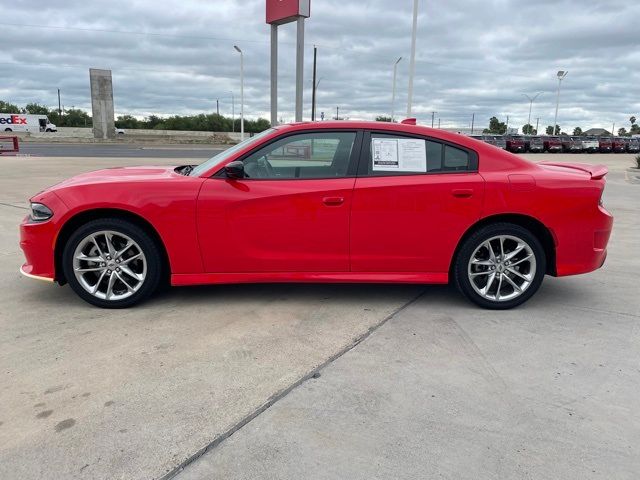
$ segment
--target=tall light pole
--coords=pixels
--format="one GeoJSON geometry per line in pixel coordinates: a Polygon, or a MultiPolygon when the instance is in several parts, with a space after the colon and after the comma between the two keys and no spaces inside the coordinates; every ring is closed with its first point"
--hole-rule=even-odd
{"type": "Polygon", "coordinates": [[[235,132],[235,99],[233,91],[229,91],[232,101],[232,132],[235,132]]]}
{"type": "Polygon", "coordinates": [[[397,73],[397,67],[398,63],[402,60],[402,57],[399,57],[394,64],[393,73],[392,93],[391,110],[391,121],[394,122],[395,106],[396,83],[397,73]]]}
{"type": "Polygon", "coordinates": [[[415,56],[416,46],[417,26],[418,8],[418,4],[419,0],[414,0],[413,13],[413,24],[412,31],[411,52],[410,60],[409,77],[408,96],[407,111],[407,118],[410,118],[412,115],[412,106],[413,88],[415,69],[415,56]]]}
{"type": "Polygon", "coordinates": [[[236,45],[234,45],[234,49],[240,54],[240,79],[241,83],[240,88],[240,104],[241,126],[241,141],[245,140],[244,139],[244,68],[243,53],[241,49],[236,45]]]}
{"type": "MultiPolygon", "coordinates": [[[[558,114],[559,102],[561,82],[566,76],[568,73],[568,71],[558,71],[557,74],[558,81],[557,98],[553,128],[553,135],[556,135],[557,118],[558,114]]],[[[558,134],[560,133],[558,130],[558,134]]]]}
{"type": "Polygon", "coordinates": [[[317,69],[317,46],[314,45],[313,54],[313,64],[312,87],[312,104],[311,117],[311,121],[315,121],[316,113],[316,89],[317,85],[316,81],[317,69]]]}
{"type": "Polygon", "coordinates": [[[530,104],[528,120],[527,124],[530,128],[531,126],[531,119],[532,105],[536,98],[544,92],[539,92],[531,98],[529,95],[523,93],[522,95],[526,97],[529,100],[530,104]]]}

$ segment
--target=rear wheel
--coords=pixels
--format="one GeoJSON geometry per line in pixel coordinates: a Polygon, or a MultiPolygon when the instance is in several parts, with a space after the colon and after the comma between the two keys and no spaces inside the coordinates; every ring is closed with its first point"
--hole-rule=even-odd
{"type": "Polygon", "coordinates": [[[161,256],[156,244],[145,231],[135,224],[121,219],[111,218],[91,221],[77,229],[71,236],[64,249],[62,263],[65,276],[72,289],[84,300],[94,305],[105,308],[123,308],[131,306],[143,300],[157,289],[161,276],[161,256]]]}
{"type": "Polygon", "coordinates": [[[468,299],[482,307],[492,309],[509,309],[521,304],[530,298],[540,286],[546,271],[546,259],[544,251],[538,239],[528,230],[518,225],[506,223],[497,223],[482,228],[466,239],[459,252],[454,267],[454,279],[457,287],[468,299]]]}

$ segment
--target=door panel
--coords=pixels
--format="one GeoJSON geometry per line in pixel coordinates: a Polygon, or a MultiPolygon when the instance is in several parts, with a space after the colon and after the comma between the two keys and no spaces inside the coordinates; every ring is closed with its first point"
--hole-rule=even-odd
{"type": "Polygon", "coordinates": [[[357,178],[352,203],[351,228],[351,271],[362,272],[447,272],[452,255],[461,236],[479,218],[484,194],[484,181],[478,173],[432,174],[357,178]]]}
{"type": "Polygon", "coordinates": [[[205,181],[199,196],[197,216],[200,245],[206,272],[214,273],[267,272],[345,272],[349,269],[348,255],[349,243],[349,214],[355,178],[270,180],[232,180],[221,178],[214,178],[205,181]]]}

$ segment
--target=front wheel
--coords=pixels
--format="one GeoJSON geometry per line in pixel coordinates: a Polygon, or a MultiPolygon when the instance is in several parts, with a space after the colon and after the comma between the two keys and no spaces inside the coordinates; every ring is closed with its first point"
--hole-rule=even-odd
{"type": "Polygon", "coordinates": [[[161,266],[162,258],[155,242],[144,230],[137,225],[125,220],[114,218],[93,220],[83,225],[72,234],[64,248],[62,262],[65,277],[73,290],[88,303],[105,308],[123,308],[131,306],[141,301],[153,293],[159,285],[162,270],[161,266]]]}
{"type": "Polygon", "coordinates": [[[506,223],[497,223],[482,228],[465,240],[458,253],[454,266],[454,278],[457,288],[471,301],[482,307],[492,309],[509,309],[524,303],[537,291],[540,286],[546,271],[546,257],[539,240],[528,230],[518,225],[506,223]]]}

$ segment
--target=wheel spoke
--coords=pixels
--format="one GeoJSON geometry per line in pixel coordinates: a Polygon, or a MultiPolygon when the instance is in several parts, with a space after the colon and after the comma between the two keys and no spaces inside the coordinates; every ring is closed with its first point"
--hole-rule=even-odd
{"type": "Polygon", "coordinates": [[[114,274],[110,274],[108,281],[108,284],[105,296],[106,300],[109,300],[111,296],[113,293],[113,286],[115,282],[116,277],[114,274]]]}
{"type": "Polygon", "coordinates": [[[504,260],[509,260],[514,257],[524,249],[525,249],[526,245],[523,243],[518,243],[518,244],[514,250],[506,254],[504,260]]]}
{"type": "Polygon", "coordinates": [[[115,273],[115,274],[120,281],[124,284],[129,292],[134,292],[134,288],[126,282],[123,276],[116,272],[115,273]]]}
{"type": "Polygon", "coordinates": [[[495,262],[490,260],[483,260],[475,259],[475,258],[471,260],[471,263],[475,265],[487,266],[491,266],[495,265],[495,262]]]}
{"type": "Polygon", "coordinates": [[[134,255],[123,260],[121,260],[120,265],[125,265],[134,260],[141,257],[142,255],[142,253],[138,253],[134,255]]]}
{"type": "Polygon", "coordinates": [[[533,254],[528,254],[527,256],[515,262],[510,263],[510,265],[508,266],[512,267],[517,265],[523,262],[529,260],[532,256],[533,258],[533,254]]]}
{"type": "Polygon", "coordinates": [[[492,246],[490,241],[488,241],[484,243],[488,249],[490,257],[490,260],[495,263],[496,261],[496,257],[492,246]]]}
{"type": "Polygon", "coordinates": [[[89,262],[99,263],[104,261],[103,257],[97,256],[86,256],[83,254],[81,254],[75,257],[77,260],[89,262]]]}
{"type": "Polygon", "coordinates": [[[522,292],[522,288],[513,281],[508,275],[504,275],[504,277],[512,286],[516,292],[520,293],[522,292]]]}
{"type": "Polygon", "coordinates": [[[500,236],[499,238],[500,252],[500,258],[502,262],[504,259],[504,237],[500,236]]]}
{"type": "Polygon", "coordinates": [[[484,275],[488,275],[494,272],[492,271],[488,270],[490,271],[472,272],[469,274],[474,277],[477,276],[484,275]]]}
{"type": "Polygon", "coordinates": [[[78,272],[88,272],[101,271],[105,269],[105,267],[99,266],[95,267],[81,267],[75,268],[75,271],[78,272]]]}
{"type": "Polygon", "coordinates": [[[101,248],[95,235],[91,235],[91,241],[93,242],[97,249],[100,257],[105,257],[105,255],[101,248]]]}
{"type": "Polygon", "coordinates": [[[115,253],[114,258],[117,259],[121,257],[123,253],[125,253],[129,248],[133,246],[133,243],[131,242],[127,242],[127,244],[120,250],[115,253]]]}
{"type": "Polygon", "coordinates": [[[495,297],[496,301],[500,300],[500,295],[502,286],[503,278],[504,275],[503,274],[499,274],[499,281],[495,297]]]}
{"type": "Polygon", "coordinates": [[[109,255],[110,255],[112,259],[115,259],[116,251],[115,247],[114,247],[112,239],[113,239],[113,234],[111,233],[105,233],[104,235],[109,255]]]}
{"type": "Polygon", "coordinates": [[[121,263],[120,267],[122,271],[134,279],[138,281],[142,281],[144,277],[141,275],[136,273],[130,269],[128,265],[122,265],[121,263]]]}
{"type": "Polygon", "coordinates": [[[532,281],[530,280],[532,279],[528,277],[514,269],[510,268],[507,268],[507,271],[514,274],[519,277],[528,282],[532,281]]]}
{"type": "Polygon", "coordinates": [[[94,286],[93,285],[92,294],[98,293],[97,292],[99,287],[102,281],[106,274],[106,269],[105,269],[100,276],[98,280],[94,286]]]}
{"type": "Polygon", "coordinates": [[[487,294],[494,280],[496,275],[495,272],[491,272],[490,278],[488,279],[486,284],[484,288],[482,290],[482,294],[485,295],[487,294]]]}

